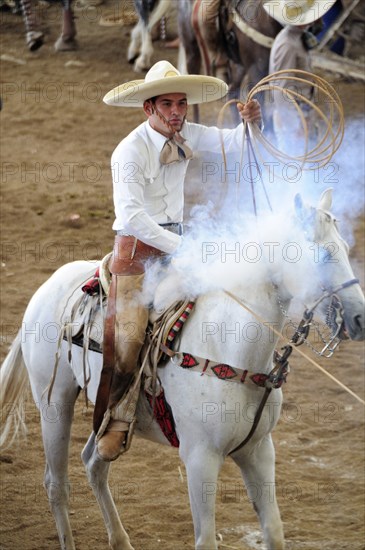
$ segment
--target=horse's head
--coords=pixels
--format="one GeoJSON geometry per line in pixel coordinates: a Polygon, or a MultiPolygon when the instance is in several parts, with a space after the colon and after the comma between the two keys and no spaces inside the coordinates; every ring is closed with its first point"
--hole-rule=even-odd
{"type": "Polygon", "coordinates": [[[322,296],[318,296],[317,303],[320,309],[326,313],[326,320],[331,329],[338,332],[338,336],[343,338],[347,336],[354,340],[365,340],[365,323],[364,318],[365,302],[364,295],[360,287],[359,282],[355,277],[349,261],[349,247],[339,233],[335,219],[330,210],[332,203],[332,189],[328,189],[322,194],[317,208],[308,207],[303,204],[301,197],[297,195],[295,199],[296,214],[305,233],[312,252],[314,261],[317,265],[319,278],[322,286],[323,292],[322,296]]]}

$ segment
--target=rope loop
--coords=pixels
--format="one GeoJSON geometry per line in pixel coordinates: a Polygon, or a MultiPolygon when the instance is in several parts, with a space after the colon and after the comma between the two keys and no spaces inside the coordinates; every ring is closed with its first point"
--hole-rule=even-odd
{"type": "MultiPolygon", "coordinates": [[[[261,144],[271,156],[282,162],[291,161],[297,161],[303,170],[317,170],[325,166],[331,159],[342,143],[344,132],[344,113],[342,103],[336,90],[323,78],[313,73],[294,69],[288,69],[275,72],[263,78],[249,91],[246,101],[234,99],[227,102],[221,109],[218,115],[218,127],[221,128],[224,113],[227,107],[233,103],[242,103],[250,101],[263,92],[281,92],[287,99],[289,104],[294,107],[302,125],[304,144],[304,154],[291,155],[275,146],[268,140],[255,124],[243,122],[243,131],[246,136],[250,136],[254,150],[258,150],[257,143],[261,144]],[[312,144],[313,139],[309,140],[309,131],[307,117],[309,111],[313,112],[317,117],[321,133],[317,137],[316,143],[312,144]],[[293,84],[304,84],[313,89],[311,100],[294,89],[281,86],[278,83],[281,79],[293,84]],[[321,106],[318,105],[321,98],[321,106]]],[[[223,160],[226,168],[226,155],[223,140],[221,138],[223,160]]]]}

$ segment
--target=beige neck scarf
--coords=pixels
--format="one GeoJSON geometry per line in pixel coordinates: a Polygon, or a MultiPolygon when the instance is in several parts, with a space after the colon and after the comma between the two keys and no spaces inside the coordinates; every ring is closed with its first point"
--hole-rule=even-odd
{"type": "Polygon", "coordinates": [[[192,150],[186,145],[184,145],[184,139],[179,135],[179,142],[176,135],[172,138],[167,140],[164,145],[161,151],[160,156],[160,162],[165,165],[184,160],[190,160],[193,156],[192,150]]]}

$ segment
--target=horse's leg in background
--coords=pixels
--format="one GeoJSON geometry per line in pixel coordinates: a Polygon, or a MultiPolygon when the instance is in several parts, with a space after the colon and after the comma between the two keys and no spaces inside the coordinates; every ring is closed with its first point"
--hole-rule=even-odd
{"type": "Polygon", "coordinates": [[[74,16],[71,4],[72,4],[72,0],[62,0],[62,11],[63,15],[62,30],[61,36],[57,40],[54,47],[56,51],[72,51],[77,49],[78,45],[76,39],[76,28],[74,20],[74,16]]]}
{"type": "MultiPolygon", "coordinates": [[[[246,98],[249,91],[263,78],[268,75],[269,66],[265,57],[260,55],[256,62],[251,65],[248,70],[244,83],[243,92],[246,98]]],[[[268,99],[270,94],[265,94],[264,92],[256,94],[255,97],[260,103],[262,111],[263,119],[265,122],[265,131],[267,132],[271,126],[271,117],[269,99],[268,99]]]]}
{"type": "Polygon", "coordinates": [[[98,455],[95,442],[95,435],[93,432],[82,452],[81,456],[86,470],[87,476],[101,511],[103,515],[108,534],[110,547],[113,550],[133,550],[129,537],[124,528],[120,520],[108,483],[108,474],[110,466],[110,462],[103,461],[98,455]]]}
{"type": "MultiPolygon", "coordinates": [[[[186,54],[186,65],[188,74],[200,74],[201,62],[201,57],[196,43],[196,49],[194,54],[194,48],[190,49],[188,54],[186,54]]],[[[200,117],[199,109],[199,105],[195,104],[192,106],[193,110],[193,116],[194,122],[199,123],[200,117]]]]}
{"type": "MultiPolygon", "coordinates": [[[[231,62],[230,67],[231,80],[227,97],[227,100],[238,99],[245,101],[245,97],[241,93],[241,86],[242,82],[245,72],[245,68],[241,65],[231,62]]],[[[236,105],[233,104],[231,108],[231,113],[233,121],[236,125],[240,122],[240,118],[237,110],[236,105]]]]}
{"type": "Polygon", "coordinates": [[[217,550],[215,520],[215,510],[217,486],[217,482],[220,469],[223,463],[223,457],[212,450],[202,446],[197,446],[193,449],[187,449],[180,441],[180,455],[185,465],[187,473],[190,504],[193,517],[195,537],[195,550],[217,550]]]}
{"type": "Polygon", "coordinates": [[[272,441],[271,436],[266,436],[253,452],[247,452],[244,448],[237,452],[231,455],[241,471],[246,487],[249,499],[258,515],[264,536],[264,540],[268,549],[273,550],[284,550],[285,545],[284,540],[283,528],[279,510],[276,499],[275,472],[275,453],[272,441]]]}
{"type": "MultiPolygon", "coordinates": [[[[187,72],[189,74],[200,74],[202,62],[199,46],[195,36],[191,22],[191,2],[180,2],[178,8],[178,22],[180,43],[179,52],[179,70],[183,73],[187,72]]],[[[193,118],[195,122],[199,122],[199,105],[193,105],[193,118]]]]}
{"type": "Polygon", "coordinates": [[[140,51],[142,40],[142,31],[143,23],[141,18],[136,24],[132,30],[131,34],[131,38],[128,50],[127,57],[128,63],[134,63],[138,56],[140,51]]]}
{"type": "Polygon", "coordinates": [[[151,9],[150,2],[135,2],[135,7],[139,15],[139,20],[132,32],[130,45],[127,53],[128,62],[132,63],[135,59],[134,68],[135,72],[143,72],[147,70],[151,67],[153,51],[152,36],[152,32],[154,28],[160,21],[171,9],[171,0],[160,0],[152,3],[152,12],[151,9]]]}
{"type": "Polygon", "coordinates": [[[38,29],[38,25],[36,20],[35,7],[32,3],[32,0],[20,0],[23,18],[26,30],[26,42],[28,47],[30,51],[35,51],[43,45],[44,37],[43,33],[38,29]]]}
{"type": "Polygon", "coordinates": [[[220,34],[218,31],[217,25],[220,7],[220,0],[211,0],[208,2],[201,0],[195,0],[192,5],[191,20],[191,25],[195,35],[198,45],[203,63],[204,70],[204,74],[218,77],[227,82],[229,77],[227,70],[228,66],[228,58],[225,51],[220,47],[220,34]]]}
{"type": "MultiPolygon", "coordinates": [[[[258,61],[257,63],[253,64],[246,69],[246,67],[232,62],[231,65],[231,81],[228,94],[228,99],[239,99],[245,102],[250,90],[265,76],[265,72],[258,61]]],[[[264,98],[265,100],[264,94],[258,94],[254,97],[260,102],[266,124],[264,98]]],[[[238,124],[240,120],[235,105],[232,108],[232,116],[236,124],[238,124]]]]}
{"type": "Polygon", "coordinates": [[[134,64],[134,71],[139,72],[144,72],[151,67],[151,63],[153,52],[153,48],[151,32],[148,26],[142,24],[140,29],[141,33],[141,49],[140,54],[136,60],[134,64]]]}

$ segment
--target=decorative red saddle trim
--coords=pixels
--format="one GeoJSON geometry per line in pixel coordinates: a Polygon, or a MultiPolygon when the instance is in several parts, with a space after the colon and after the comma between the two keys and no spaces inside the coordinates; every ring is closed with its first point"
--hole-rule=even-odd
{"type": "Polygon", "coordinates": [[[93,278],[88,281],[83,285],[81,290],[86,293],[90,295],[94,295],[99,294],[100,290],[99,268],[97,268],[93,277],[93,278]]]}
{"type": "MultiPolygon", "coordinates": [[[[155,397],[155,400],[153,414],[161,429],[165,436],[173,447],[179,447],[179,441],[175,429],[175,424],[171,408],[166,400],[163,389],[161,386],[161,391],[159,395],[155,397]]],[[[166,346],[171,349],[177,335],[181,330],[185,322],[189,316],[194,306],[195,302],[189,302],[183,312],[171,328],[166,339],[166,346]]],[[[193,356],[184,353],[184,359],[181,366],[185,368],[196,366],[198,363],[193,356]]],[[[153,399],[149,393],[145,392],[147,398],[152,409],[153,399]]]]}
{"type": "Polygon", "coordinates": [[[199,363],[195,358],[195,357],[189,354],[185,353],[183,353],[183,359],[180,365],[181,367],[186,368],[191,368],[198,365],[199,363]]]}
{"type": "Polygon", "coordinates": [[[268,375],[260,373],[256,373],[250,376],[250,377],[253,382],[257,385],[261,387],[265,387],[265,383],[268,378],[269,378],[268,375]]]}
{"type": "Polygon", "coordinates": [[[167,336],[166,341],[166,345],[171,349],[174,341],[177,335],[181,330],[184,324],[188,318],[196,302],[189,302],[183,312],[171,328],[167,336]]]}
{"type": "MultiPolygon", "coordinates": [[[[167,401],[164,394],[164,390],[161,388],[160,394],[155,397],[153,410],[154,416],[160,427],[165,436],[173,447],[179,447],[179,440],[176,433],[175,428],[175,424],[171,408],[167,401]]],[[[152,409],[153,403],[153,398],[148,392],[144,392],[152,409]]]]}
{"type": "Polygon", "coordinates": [[[218,364],[211,369],[218,378],[224,380],[235,378],[237,375],[236,371],[233,368],[226,364],[218,364]]]}

